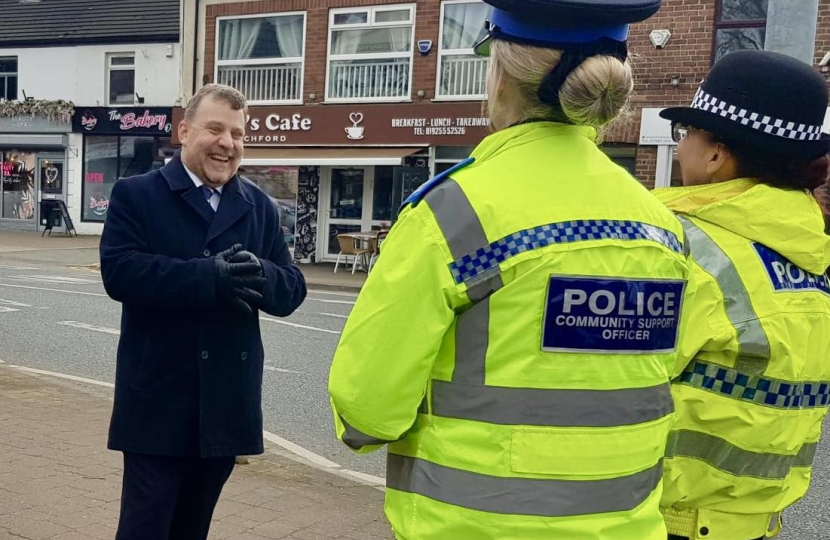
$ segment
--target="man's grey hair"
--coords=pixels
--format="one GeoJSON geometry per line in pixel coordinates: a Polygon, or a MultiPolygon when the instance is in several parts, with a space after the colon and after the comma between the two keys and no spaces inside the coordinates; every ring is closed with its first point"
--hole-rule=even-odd
{"type": "Polygon", "coordinates": [[[192,120],[200,103],[204,98],[209,96],[216,100],[224,101],[230,105],[233,110],[242,110],[247,115],[248,110],[246,98],[241,92],[232,87],[220,84],[208,84],[201,87],[193,97],[189,100],[184,113],[184,120],[188,122],[192,120]]]}

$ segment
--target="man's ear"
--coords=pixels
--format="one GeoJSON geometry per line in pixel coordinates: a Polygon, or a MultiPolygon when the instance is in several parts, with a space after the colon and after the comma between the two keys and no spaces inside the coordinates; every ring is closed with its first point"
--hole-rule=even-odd
{"type": "Polygon", "coordinates": [[[188,131],[188,127],[185,121],[181,120],[177,127],[178,136],[180,143],[185,143],[187,138],[188,131]]]}

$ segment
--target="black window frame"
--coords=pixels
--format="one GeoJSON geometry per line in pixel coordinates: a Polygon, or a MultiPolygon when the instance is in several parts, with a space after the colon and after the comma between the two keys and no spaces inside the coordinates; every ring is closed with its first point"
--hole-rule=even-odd
{"type": "Polygon", "coordinates": [[[12,73],[0,72],[0,99],[4,99],[10,101],[15,101],[18,99],[18,95],[20,91],[19,86],[19,56],[0,56],[0,60],[13,60],[15,64],[15,71],[12,73]],[[8,81],[13,78],[15,82],[14,95],[13,97],[9,97],[8,92],[8,81]]]}
{"type": "MultiPolygon", "coordinates": [[[[724,0],[716,0],[714,24],[712,35],[712,46],[710,64],[713,66],[717,59],[717,53],[718,33],[721,30],[738,29],[762,29],[766,32],[769,13],[767,13],[767,18],[763,19],[744,20],[726,21],[722,20],[724,0]]],[[[763,40],[766,41],[766,35],[763,40]]]]}

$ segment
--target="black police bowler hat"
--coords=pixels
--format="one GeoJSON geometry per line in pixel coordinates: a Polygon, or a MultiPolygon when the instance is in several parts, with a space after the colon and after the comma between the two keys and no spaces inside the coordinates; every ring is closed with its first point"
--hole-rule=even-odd
{"type": "Polygon", "coordinates": [[[725,140],[763,152],[808,159],[830,153],[830,136],[821,132],[828,105],[828,89],[823,77],[810,66],[786,55],[763,51],[740,51],[726,55],[713,66],[694,98],[691,107],[668,108],[659,113],[662,118],[707,131],[725,140]]]}

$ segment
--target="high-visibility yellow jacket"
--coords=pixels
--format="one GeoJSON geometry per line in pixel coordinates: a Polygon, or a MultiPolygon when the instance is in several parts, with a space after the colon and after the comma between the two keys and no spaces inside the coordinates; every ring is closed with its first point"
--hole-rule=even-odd
{"type": "Polygon", "coordinates": [[[665,466],[663,501],[669,532],[699,540],[745,540],[778,534],[780,512],[805,495],[809,485],[811,465],[830,400],[830,281],[824,273],[830,264],[830,238],[823,233],[824,224],[818,205],[810,194],[800,191],[786,191],[745,179],[716,184],[656,191],[658,195],[683,221],[694,264],[683,315],[679,364],[672,388],[678,417],[670,438],[665,466]]]}
{"type": "Polygon", "coordinates": [[[413,196],[382,247],[382,255],[357,300],[334,357],[329,384],[338,436],[351,447],[365,452],[389,441],[385,511],[399,540],[665,540],[665,528],[659,511],[661,460],[673,416],[668,378],[675,363],[680,304],[689,269],[679,221],[637,182],[596,148],[594,129],[541,122],[516,126],[488,136],[472,153],[473,162],[429,184],[413,196]]]}

